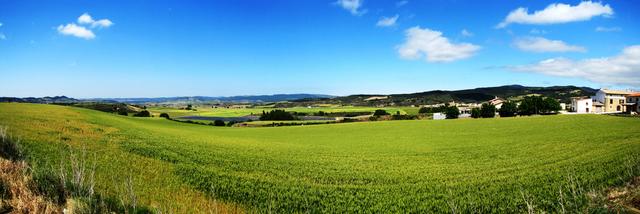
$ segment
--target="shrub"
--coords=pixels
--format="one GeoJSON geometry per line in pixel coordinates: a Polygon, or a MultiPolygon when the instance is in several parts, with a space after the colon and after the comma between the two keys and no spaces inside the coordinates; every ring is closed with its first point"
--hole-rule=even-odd
{"type": "Polygon", "coordinates": [[[460,114],[459,109],[455,106],[449,106],[451,107],[447,107],[445,114],[446,114],[446,119],[454,119],[458,118],[459,114],[460,114]]]}
{"type": "Polygon", "coordinates": [[[483,103],[480,109],[480,116],[484,118],[491,118],[495,117],[495,114],[496,110],[495,106],[489,103],[483,103]]]}
{"type": "Polygon", "coordinates": [[[544,98],[540,96],[526,96],[523,100],[518,108],[518,114],[521,115],[543,114],[547,114],[556,113],[561,109],[559,102],[553,98],[548,97],[544,98]]]}
{"type": "Polygon", "coordinates": [[[237,121],[230,121],[228,122],[227,122],[226,126],[230,127],[239,122],[237,121]]]}
{"type": "Polygon", "coordinates": [[[499,110],[499,113],[500,117],[512,117],[516,116],[518,109],[517,105],[515,102],[509,101],[505,101],[507,102],[504,102],[499,110]]]}
{"type": "Polygon", "coordinates": [[[378,109],[374,112],[373,116],[380,116],[389,115],[389,113],[382,109],[378,109]]]}
{"type": "Polygon", "coordinates": [[[446,112],[447,108],[448,108],[448,104],[446,104],[442,106],[432,107],[422,107],[419,109],[419,113],[422,114],[433,113],[446,112]]]}
{"type": "Polygon", "coordinates": [[[214,126],[224,126],[226,125],[224,121],[220,120],[215,120],[214,122],[214,126]]]}
{"type": "Polygon", "coordinates": [[[142,111],[137,113],[132,116],[136,117],[150,117],[151,115],[149,111],[145,110],[142,111]]]}
{"type": "Polygon", "coordinates": [[[128,116],[128,112],[125,110],[122,109],[117,111],[118,115],[128,116]]]}
{"type": "Polygon", "coordinates": [[[169,117],[168,113],[161,113],[160,116],[161,117],[168,119],[170,119],[170,115],[169,117]]]}

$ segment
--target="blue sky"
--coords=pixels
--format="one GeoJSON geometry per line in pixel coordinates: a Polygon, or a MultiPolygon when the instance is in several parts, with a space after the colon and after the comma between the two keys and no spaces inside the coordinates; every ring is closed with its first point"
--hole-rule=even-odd
{"type": "Polygon", "coordinates": [[[0,1],[0,96],[43,96],[64,95],[81,98],[96,97],[146,97],[202,95],[207,96],[289,93],[314,93],[335,95],[415,92],[438,89],[457,89],[514,84],[536,86],[571,85],[595,87],[640,88],[640,9],[634,1],[581,2],[577,1],[423,1],[323,0],[303,1],[291,0],[257,1],[242,0],[226,1],[0,1]]]}

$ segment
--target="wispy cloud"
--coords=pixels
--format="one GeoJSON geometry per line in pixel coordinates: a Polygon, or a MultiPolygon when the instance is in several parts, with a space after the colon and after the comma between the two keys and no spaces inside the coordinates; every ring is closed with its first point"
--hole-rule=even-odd
{"type": "Polygon", "coordinates": [[[495,27],[497,28],[503,28],[513,23],[524,24],[555,24],[589,20],[593,17],[600,16],[609,16],[614,14],[613,9],[608,4],[604,6],[601,2],[584,1],[575,6],[560,3],[548,5],[544,10],[534,12],[530,14],[527,8],[520,7],[510,12],[504,20],[495,27]]]}
{"type": "Polygon", "coordinates": [[[407,4],[408,3],[410,2],[407,0],[404,0],[396,2],[396,7],[401,7],[407,4]]]}
{"type": "Polygon", "coordinates": [[[509,66],[510,69],[515,71],[541,73],[541,74],[564,77],[573,77],[580,78],[600,83],[632,86],[636,87],[640,86],[640,45],[631,46],[625,47],[621,53],[615,56],[599,58],[591,58],[579,60],[573,60],[565,58],[555,58],[544,60],[534,64],[515,66],[509,66]]]}
{"type": "Polygon", "coordinates": [[[464,29],[461,31],[461,35],[464,37],[472,37],[474,34],[466,29],[464,29]]]}
{"type": "Polygon", "coordinates": [[[531,29],[529,33],[532,34],[547,34],[547,31],[545,30],[541,30],[534,28],[535,29],[531,29]]]}
{"type": "Polygon", "coordinates": [[[623,30],[619,27],[605,27],[599,26],[595,28],[595,31],[598,32],[618,32],[623,30]]]}
{"type": "Polygon", "coordinates": [[[368,11],[366,10],[361,8],[363,4],[363,1],[361,0],[339,0],[334,3],[346,10],[347,10],[353,15],[359,16],[364,14],[368,11]]]}
{"type": "Polygon", "coordinates": [[[78,24],[71,23],[64,25],[60,25],[56,28],[59,33],[63,35],[67,35],[85,39],[89,40],[95,38],[96,36],[93,31],[88,28],[107,28],[113,25],[114,23],[108,19],[94,20],[88,13],[84,13],[76,19],[78,24]]]}
{"type": "Polygon", "coordinates": [[[401,58],[414,60],[424,57],[429,62],[450,62],[471,57],[481,48],[479,46],[468,43],[460,43],[456,44],[452,43],[445,37],[443,37],[441,32],[425,28],[423,29],[418,26],[405,30],[406,37],[404,43],[398,46],[398,52],[401,58]]]}
{"type": "Polygon", "coordinates": [[[397,20],[399,17],[399,15],[396,15],[392,17],[381,17],[379,21],[376,24],[376,26],[383,27],[388,27],[393,26],[395,25],[397,20]]]}
{"type": "Polygon", "coordinates": [[[569,45],[564,42],[560,40],[551,40],[541,37],[522,37],[515,39],[513,45],[517,48],[524,51],[535,52],[585,52],[586,48],[579,46],[569,45]]]}
{"type": "MultiPolygon", "coordinates": [[[[4,33],[0,32],[0,40],[6,40],[6,35],[4,33]]],[[[4,26],[2,25],[4,24],[0,22],[0,27],[4,26]]]]}

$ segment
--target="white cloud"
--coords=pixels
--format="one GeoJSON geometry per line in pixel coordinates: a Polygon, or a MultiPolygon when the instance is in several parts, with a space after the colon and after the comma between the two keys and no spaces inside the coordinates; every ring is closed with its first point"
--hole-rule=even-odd
{"type": "Polygon", "coordinates": [[[498,24],[495,28],[503,28],[512,23],[527,24],[551,24],[564,23],[588,20],[596,16],[609,16],[614,14],[613,10],[608,4],[604,5],[599,2],[583,1],[581,3],[575,6],[560,3],[548,5],[544,10],[536,11],[531,14],[528,13],[528,9],[521,7],[514,10],[509,13],[505,20],[498,24]]]}
{"type": "Polygon", "coordinates": [[[0,40],[6,40],[6,35],[2,33],[0,33],[0,40]]]}
{"type": "Polygon", "coordinates": [[[86,28],[83,26],[79,26],[73,23],[69,23],[71,24],[64,25],[60,25],[57,27],[57,31],[61,34],[65,35],[69,35],[89,40],[95,38],[95,34],[90,30],[86,28]]]}
{"type": "Polygon", "coordinates": [[[521,37],[523,38],[518,38],[514,41],[513,45],[519,49],[524,51],[537,52],[585,52],[586,48],[579,46],[569,45],[562,41],[558,40],[551,40],[541,37],[521,37]]]}
{"type": "Polygon", "coordinates": [[[422,29],[418,26],[406,30],[406,41],[402,44],[398,46],[398,52],[401,58],[408,59],[419,59],[426,56],[426,60],[429,62],[449,62],[468,58],[474,55],[480,48],[479,46],[468,43],[464,43],[452,44],[447,38],[443,37],[441,32],[432,30],[427,28],[422,29]]]}
{"type": "Polygon", "coordinates": [[[409,2],[406,0],[401,0],[403,1],[398,1],[396,4],[397,7],[400,7],[405,5],[409,2]]]}
{"type": "Polygon", "coordinates": [[[594,82],[619,85],[640,86],[640,45],[626,47],[619,55],[611,57],[583,59],[578,61],[565,58],[555,58],[544,60],[534,64],[517,66],[511,66],[510,69],[516,71],[541,73],[547,75],[566,77],[573,77],[586,79],[594,82]]]}
{"type": "Polygon", "coordinates": [[[92,28],[99,27],[105,28],[109,27],[114,24],[108,19],[95,20],[87,13],[85,13],[78,17],[77,21],[79,24],[90,25],[92,28]]]}
{"type": "Polygon", "coordinates": [[[393,26],[395,25],[397,20],[399,17],[399,15],[396,15],[392,17],[381,17],[381,18],[376,24],[376,26],[383,27],[388,27],[393,26]]]}
{"type": "Polygon", "coordinates": [[[465,37],[472,37],[473,35],[473,33],[472,33],[466,29],[464,29],[461,31],[461,35],[465,37]]]}
{"type": "Polygon", "coordinates": [[[339,0],[334,3],[336,4],[343,8],[347,10],[353,15],[358,15],[356,16],[362,15],[368,11],[364,10],[360,10],[361,6],[362,6],[363,2],[362,0],[339,0]]]}
{"type": "Polygon", "coordinates": [[[0,27],[3,26],[3,23],[0,23],[0,27]]]}
{"type": "Polygon", "coordinates": [[[597,32],[618,32],[623,30],[619,27],[606,27],[598,26],[600,27],[596,27],[595,30],[597,32]]]}

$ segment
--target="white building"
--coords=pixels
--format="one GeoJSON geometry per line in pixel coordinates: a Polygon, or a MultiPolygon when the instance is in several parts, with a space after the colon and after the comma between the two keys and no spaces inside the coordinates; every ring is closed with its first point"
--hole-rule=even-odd
{"type": "Polygon", "coordinates": [[[581,113],[590,113],[594,112],[593,109],[593,105],[592,107],[593,102],[592,99],[588,98],[574,98],[572,99],[571,110],[572,112],[581,113]]]}
{"type": "Polygon", "coordinates": [[[446,119],[446,115],[443,113],[433,113],[433,120],[442,120],[446,119]]]}

